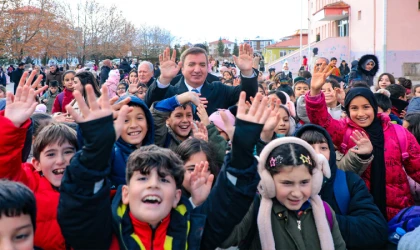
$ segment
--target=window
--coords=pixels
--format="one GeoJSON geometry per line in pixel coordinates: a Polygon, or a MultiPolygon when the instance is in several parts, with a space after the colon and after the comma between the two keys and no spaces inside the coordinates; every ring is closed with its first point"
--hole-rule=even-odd
{"type": "Polygon", "coordinates": [[[340,20],[338,26],[338,36],[340,37],[344,37],[349,36],[349,24],[348,19],[343,19],[345,20],[340,20]]]}
{"type": "Polygon", "coordinates": [[[418,8],[420,11],[420,0],[419,0],[418,4],[418,8]]]}
{"type": "Polygon", "coordinates": [[[282,57],[286,55],[286,51],[280,51],[280,57],[282,57]]]}
{"type": "Polygon", "coordinates": [[[362,16],[362,12],[360,11],[358,11],[358,20],[361,20],[362,16]]]}

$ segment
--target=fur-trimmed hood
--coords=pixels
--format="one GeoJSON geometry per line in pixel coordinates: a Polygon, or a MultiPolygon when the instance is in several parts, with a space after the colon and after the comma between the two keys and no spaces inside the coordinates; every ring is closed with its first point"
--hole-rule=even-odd
{"type": "Polygon", "coordinates": [[[364,74],[366,75],[375,76],[379,69],[379,63],[378,58],[374,55],[370,54],[366,54],[361,57],[358,63],[358,70],[364,74]],[[372,70],[368,71],[364,69],[364,67],[365,63],[369,60],[373,60],[375,64],[375,65],[372,70]]]}

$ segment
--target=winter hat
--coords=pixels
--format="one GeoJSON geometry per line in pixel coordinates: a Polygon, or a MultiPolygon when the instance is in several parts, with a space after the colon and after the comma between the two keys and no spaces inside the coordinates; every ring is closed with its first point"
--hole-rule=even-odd
{"type": "Polygon", "coordinates": [[[411,99],[407,108],[406,115],[412,114],[415,113],[420,113],[420,97],[415,97],[411,99]]]}
{"type": "Polygon", "coordinates": [[[281,91],[286,97],[286,103],[285,105],[288,109],[292,117],[295,117],[296,115],[295,107],[293,102],[290,100],[290,96],[286,93],[287,92],[281,91]]]}
{"type": "Polygon", "coordinates": [[[350,117],[349,109],[349,105],[350,103],[355,97],[360,96],[366,98],[374,110],[374,114],[375,118],[378,112],[378,106],[375,98],[372,91],[370,89],[361,87],[351,88],[350,91],[346,94],[345,101],[345,110],[348,117],[350,117]]]}
{"type": "Polygon", "coordinates": [[[311,160],[316,162],[316,168],[313,169],[312,180],[312,191],[310,201],[313,210],[314,218],[322,250],[334,249],[334,243],[326,216],[323,202],[318,194],[322,187],[324,176],[328,178],[331,176],[330,168],[327,159],[322,155],[315,152],[311,145],[301,139],[294,137],[284,137],[273,140],[265,146],[260,155],[258,162],[258,170],[261,180],[258,186],[258,190],[262,197],[257,219],[262,248],[264,250],[268,250],[275,249],[274,237],[273,236],[271,220],[271,212],[273,203],[272,199],[276,197],[276,193],[275,184],[273,178],[265,166],[269,155],[275,148],[283,144],[293,143],[303,146],[310,154],[311,160]]]}
{"type": "Polygon", "coordinates": [[[226,127],[221,116],[219,111],[224,111],[230,123],[233,125],[235,124],[235,116],[227,109],[221,109],[219,110],[214,112],[210,115],[209,120],[217,127],[225,132],[226,132],[226,127]]]}
{"type": "Polygon", "coordinates": [[[302,77],[298,76],[300,77],[296,77],[294,80],[294,84],[301,83],[299,82],[304,83],[306,84],[306,78],[302,77]]]}
{"type": "Polygon", "coordinates": [[[47,111],[47,109],[46,105],[42,104],[38,104],[36,107],[35,111],[33,112],[36,113],[46,113],[47,111]]]}
{"type": "Polygon", "coordinates": [[[118,83],[120,80],[120,74],[118,69],[114,69],[116,70],[111,70],[109,73],[109,75],[108,80],[114,82],[118,83]]]}

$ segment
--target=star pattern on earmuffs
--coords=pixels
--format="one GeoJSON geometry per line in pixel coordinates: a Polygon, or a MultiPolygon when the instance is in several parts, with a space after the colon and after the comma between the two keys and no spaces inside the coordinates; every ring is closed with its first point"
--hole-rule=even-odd
{"type": "Polygon", "coordinates": [[[310,156],[306,156],[302,154],[301,154],[300,158],[304,164],[305,163],[306,163],[312,166],[312,164],[310,156]]]}

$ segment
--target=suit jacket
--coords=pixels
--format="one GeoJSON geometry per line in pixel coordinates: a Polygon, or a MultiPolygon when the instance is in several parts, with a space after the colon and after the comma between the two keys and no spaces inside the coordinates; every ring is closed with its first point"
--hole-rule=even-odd
{"type": "MultiPolygon", "coordinates": [[[[218,109],[226,109],[238,103],[240,92],[245,90],[248,101],[250,96],[255,96],[258,90],[258,83],[257,81],[258,71],[254,69],[254,77],[250,78],[241,77],[241,84],[236,87],[225,85],[219,81],[211,82],[205,81],[201,89],[201,97],[207,98],[208,102],[206,110],[209,116],[218,109]]],[[[168,86],[167,88],[158,88],[156,79],[149,88],[146,94],[145,101],[148,106],[151,107],[152,103],[158,101],[189,91],[185,83],[184,77],[182,77],[177,84],[168,86]]]]}

